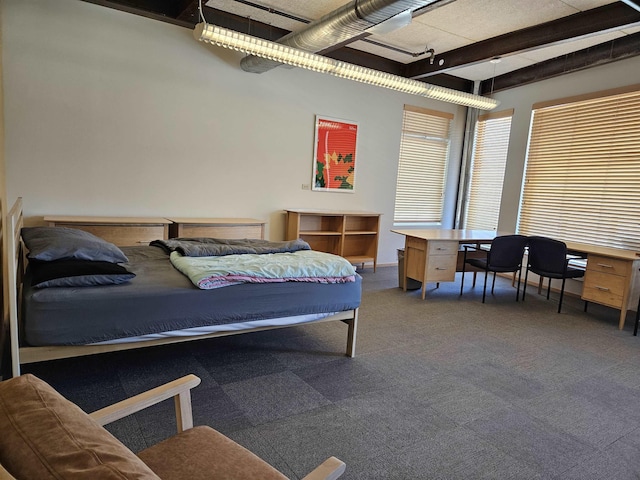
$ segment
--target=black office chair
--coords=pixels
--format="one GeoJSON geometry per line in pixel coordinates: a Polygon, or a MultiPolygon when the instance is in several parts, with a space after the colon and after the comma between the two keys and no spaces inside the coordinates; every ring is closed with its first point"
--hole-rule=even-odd
{"type": "Polygon", "coordinates": [[[467,253],[471,250],[475,250],[482,251],[478,247],[470,245],[464,245],[464,255],[460,295],[462,295],[464,283],[464,278],[466,270],[466,265],[468,264],[485,271],[482,303],[485,303],[487,280],[488,272],[493,272],[493,279],[491,293],[494,292],[496,273],[513,273],[518,272],[518,281],[516,297],[518,302],[521,274],[522,261],[528,237],[520,235],[506,235],[496,237],[492,242],[490,248],[486,253],[486,258],[467,258],[467,253]]]}
{"type": "Polygon", "coordinates": [[[569,266],[569,260],[567,257],[567,248],[564,242],[545,237],[537,236],[531,236],[528,240],[528,262],[523,291],[523,300],[524,302],[527,287],[528,273],[530,271],[540,276],[540,287],[544,278],[549,278],[547,293],[547,301],[550,297],[551,279],[562,279],[562,283],[558,307],[558,313],[560,313],[563,299],[565,284],[567,278],[578,278],[583,277],[585,273],[583,269],[569,266]]]}

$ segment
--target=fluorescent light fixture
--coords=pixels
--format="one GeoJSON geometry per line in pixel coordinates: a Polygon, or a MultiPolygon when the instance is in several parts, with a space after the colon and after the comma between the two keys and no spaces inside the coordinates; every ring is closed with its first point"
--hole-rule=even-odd
{"type": "Polygon", "coordinates": [[[285,64],[385,88],[455,104],[486,110],[490,110],[496,107],[499,102],[493,99],[434,85],[372,69],[336,60],[309,52],[241,33],[203,22],[195,25],[194,34],[196,40],[239,51],[285,64]]]}
{"type": "Polygon", "coordinates": [[[377,35],[383,35],[404,27],[410,24],[412,20],[412,12],[410,9],[399,13],[388,19],[378,24],[366,29],[366,32],[377,35]]]}

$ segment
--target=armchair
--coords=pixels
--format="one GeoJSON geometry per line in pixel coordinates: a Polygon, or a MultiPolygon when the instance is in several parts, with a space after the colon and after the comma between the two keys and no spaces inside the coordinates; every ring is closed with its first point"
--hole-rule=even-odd
{"type": "MultiPolygon", "coordinates": [[[[250,478],[271,479],[287,479],[284,475],[243,447],[208,426],[193,427],[190,390],[200,383],[200,379],[192,374],[89,414],[67,400],[46,383],[34,376],[27,374],[0,383],[0,479],[74,479],[85,478],[93,480],[124,479],[152,479],[177,480],[222,479],[237,480],[250,478]],[[135,455],[101,426],[170,398],[174,398],[178,434],[135,455]]],[[[332,456],[306,476],[305,480],[336,479],[345,471],[345,464],[332,456]]]]}

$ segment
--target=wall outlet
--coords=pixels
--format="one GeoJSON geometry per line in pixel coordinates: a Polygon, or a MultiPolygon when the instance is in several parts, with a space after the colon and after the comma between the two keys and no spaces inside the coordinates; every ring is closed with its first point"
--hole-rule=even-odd
{"type": "Polygon", "coordinates": [[[305,190],[310,190],[310,184],[302,184],[302,189],[305,190]]]}

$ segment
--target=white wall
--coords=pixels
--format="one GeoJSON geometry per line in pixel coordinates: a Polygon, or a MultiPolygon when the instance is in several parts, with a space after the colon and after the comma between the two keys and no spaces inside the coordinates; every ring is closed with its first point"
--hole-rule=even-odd
{"type": "MultiPolygon", "coordinates": [[[[7,182],[9,202],[22,195],[28,222],[36,222],[45,214],[149,216],[233,216],[261,218],[269,223],[268,237],[275,240],[284,236],[283,208],[300,208],[369,210],[384,213],[378,263],[394,263],[403,238],[391,232],[403,104],[407,103],[454,113],[456,126],[447,203],[454,205],[465,109],[299,69],[279,68],[260,75],[243,72],[239,67],[240,54],[194,41],[191,30],[75,0],[5,0],[2,5],[7,182]],[[359,122],[355,194],[303,191],[302,184],[311,184],[315,113],[359,122]]],[[[453,208],[448,208],[445,226],[452,226],[453,208]]]]}

